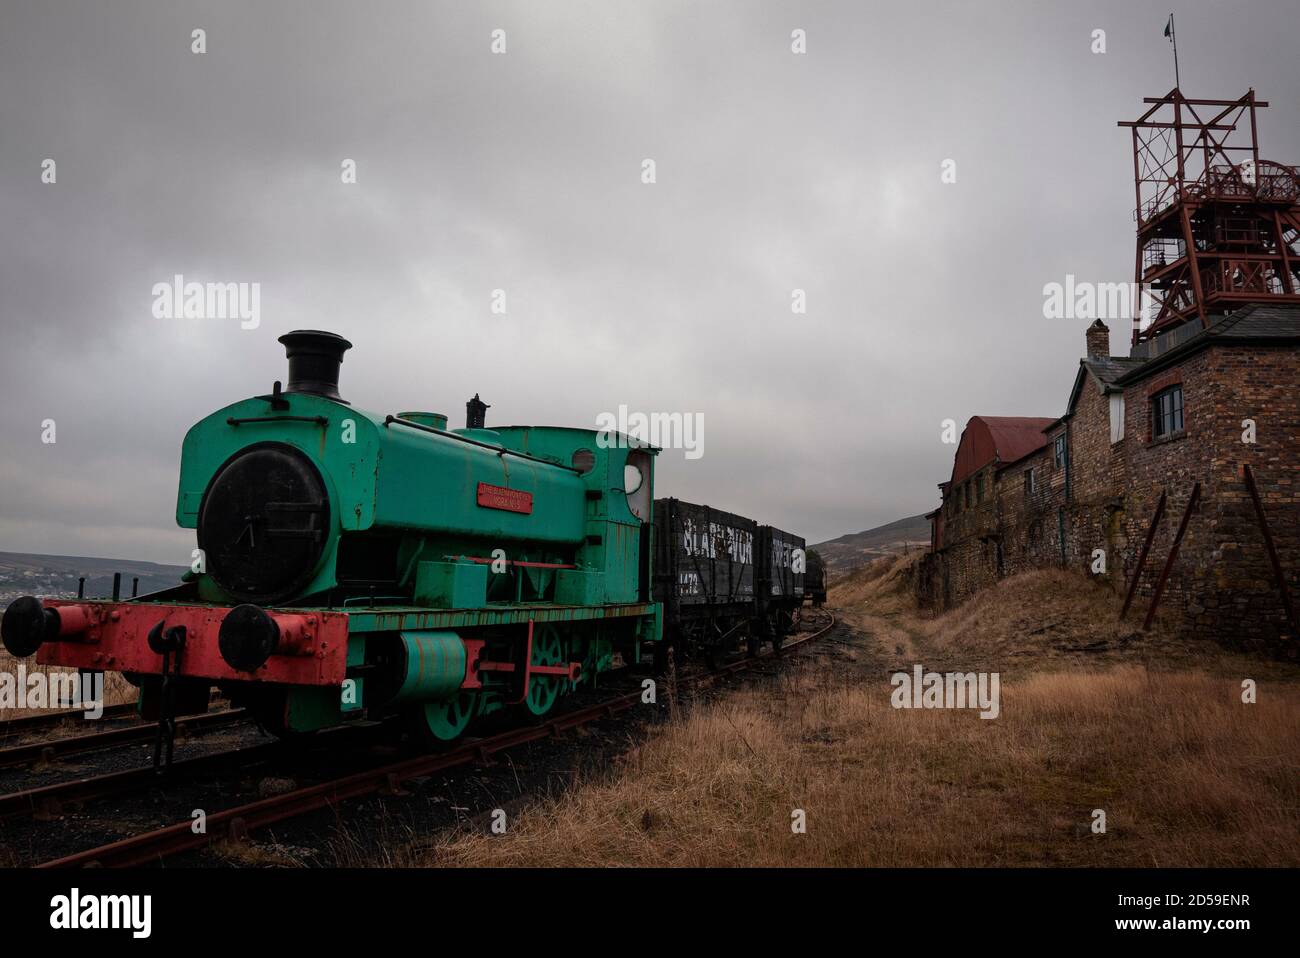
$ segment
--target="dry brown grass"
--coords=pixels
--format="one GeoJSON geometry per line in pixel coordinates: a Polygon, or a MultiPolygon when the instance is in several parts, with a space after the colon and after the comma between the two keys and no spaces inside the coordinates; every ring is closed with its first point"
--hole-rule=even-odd
{"type": "MultiPolygon", "coordinates": [[[[138,695],[138,690],[129,684],[119,673],[109,672],[105,674],[104,702],[105,706],[117,705],[135,701],[138,695]]],[[[75,669],[37,665],[35,657],[19,660],[14,658],[4,651],[0,649],[0,673],[7,673],[17,678],[20,661],[25,666],[25,674],[29,676],[36,673],[76,673],[75,669]]],[[[50,708],[2,708],[0,712],[0,730],[5,720],[48,712],[50,708]]]]}
{"type": "Polygon", "coordinates": [[[866,634],[883,668],[852,680],[845,671],[808,665],[773,684],[744,689],[656,733],[616,774],[530,808],[499,838],[477,829],[445,838],[415,859],[428,865],[893,866],[1098,865],[1147,866],[1300,865],[1300,678],[1295,667],[1232,655],[1211,644],[1184,642],[1166,622],[1139,636],[1135,622],[1117,623],[1120,597],[1083,576],[1047,569],[1003,581],[955,610],[933,616],[919,614],[912,596],[915,557],[896,557],[856,571],[832,586],[831,598],[845,620],[866,634]],[[919,662],[930,669],[997,670],[1002,676],[1001,717],[983,721],[975,711],[894,710],[887,673],[919,662]],[[1259,680],[1259,704],[1241,703],[1241,681],[1259,680]],[[791,833],[791,812],[807,812],[807,834],[791,833]],[[1106,811],[1107,833],[1092,833],[1092,811],[1106,811]]]}
{"type": "Polygon", "coordinates": [[[787,676],[778,695],[771,687],[745,689],[661,732],[629,758],[621,775],[527,810],[502,837],[468,834],[449,837],[424,857],[427,864],[481,866],[681,866],[1300,865],[1300,688],[1264,685],[1258,705],[1242,705],[1238,682],[1203,674],[1155,673],[1134,665],[1104,673],[1031,675],[1002,685],[1002,717],[983,721],[974,712],[894,710],[887,681],[829,688],[813,674],[787,676]],[[1098,836],[1089,829],[1093,808],[1106,810],[1108,832],[1098,836]],[[807,834],[791,833],[791,812],[798,807],[807,812],[807,834]]]}
{"type": "Polygon", "coordinates": [[[1093,669],[1121,662],[1138,662],[1154,668],[1207,668],[1216,673],[1250,668],[1272,674],[1300,678],[1300,670],[1280,663],[1263,663],[1204,640],[1193,640],[1180,633],[1170,614],[1158,615],[1150,632],[1139,631],[1147,600],[1140,598],[1123,622],[1118,619],[1123,598],[1108,586],[1079,573],[1053,568],[1037,570],[1000,581],[954,609],[938,614],[919,611],[914,596],[915,556],[883,559],[855,572],[832,587],[828,596],[847,623],[872,635],[899,660],[938,666],[955,663],[963,668],[1093,669]]]}
{"type": "Polygon", "coordinates": [[[828,589],[828,601],[839,608],[848,608],[868,602],[880,612],[915,610],[916,606],[911,589],[915,579],[915,569],[921,554],[891,556],[876,560],[833,580],[828,589]]]}

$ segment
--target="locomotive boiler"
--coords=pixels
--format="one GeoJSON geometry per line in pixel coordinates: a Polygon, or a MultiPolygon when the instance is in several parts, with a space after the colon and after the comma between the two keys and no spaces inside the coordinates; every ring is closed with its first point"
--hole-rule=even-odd
{"type": "Polygon", "coordinates": [[[635,662],[662,637],[660,607],[651,597],[650,531],[655,450],[632,439],[587,429],[531,426],[486,427],[486,405],[476,396],[468,402],[466,428],[449,429],[445,415],[416,411],[382,414],[356,409],[339,395],[339,372],[348,341],[332,333],[302,329],[280,337],[290,362],[287,385],[220,409],[195,424],[184,438],[176,511],[178,525],[196,531],[195,562],[179,587],[131,600],[17,599],[5,612],[0,633],[9,652],[50,665],[123,672],[141,687],[141,712],[150,718],[205,710],[214,685],[280,735],[398,712],[421,736],[452,740],[476,717],[509,707],[544,716],[558,699],[617,664],[635,662]]]}

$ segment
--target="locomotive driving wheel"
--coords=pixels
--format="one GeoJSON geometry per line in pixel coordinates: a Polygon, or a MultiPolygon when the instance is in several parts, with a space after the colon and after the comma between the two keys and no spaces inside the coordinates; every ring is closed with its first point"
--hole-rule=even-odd
{"type": "Polygon", "coordinates": [[[463,691],[446,700],[418,705],[410,715],[410,724],[419,735],[427,740],[442,742],[454,740],[464,733],[476,711],[477,697],[474,692],[463,691]]]}
{"type": "MultiPolygon", "coordinates": [[[[531,661],[533,665],[557,666],[565,664],[564,645],[558,630],[553,625],[542,625],[534,631],[531,661]]],[[[532,715],[541,716],[550,711],[559,695],[562,679],[548,675],[534,675],[530,678],[528,691],[523,704],[532,715]]]]}

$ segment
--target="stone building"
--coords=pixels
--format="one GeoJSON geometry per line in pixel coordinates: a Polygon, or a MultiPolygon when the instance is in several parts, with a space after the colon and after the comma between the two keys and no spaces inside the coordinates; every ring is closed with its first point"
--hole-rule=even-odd
{"type": "Polygon", "coordinates": [[[921,601],[940,608],[954,605],[1000,577],[1049,564],[1077,569],[1123,591],[1132,576],[1162,495],[1165,503],[1143,566],[1131,618],[1140,623],[1184,515],[1187,526],[1160,603],[1180,613],[1187,630],[1234,646],[1296,654],[1295,598],[1300,585],[1300,306],[1251,304],[1217,318],[1207,329],[1191,322],[1135,346],[1128,357],[1109,356],[1109,329],[1098,320],[1087,329],[1085,350],[1060,418],[972,417],[958,445],[950,478],[940,485],[942,504],[931,514],[932,542],[917,579],[921,601]],[[1262,525],[1244,476],[1251,466],[1265,521],[1262,525]],[[1281,570],[1280,582],[1267,548],[1265,524],[1281,570]],[[1189,512],[1188,504],[1199,483],[1199,500],[1189,512]]]}

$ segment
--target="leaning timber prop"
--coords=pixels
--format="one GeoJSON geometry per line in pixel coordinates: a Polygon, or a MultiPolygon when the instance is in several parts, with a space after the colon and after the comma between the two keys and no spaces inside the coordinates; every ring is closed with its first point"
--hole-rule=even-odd
{"type": "Polygon", "coordinates": [[[1192,513],[1199,501],[1202,483],[1196,482],[1194,486],[1178,528],[1168,556],[1156,585],[1154,593],[1142,627],[1144,632],[1150,628],[1170,572],[1176,559],[1192,513]]]}
{"type": "Polygon", "coordinates": [[[1285,577],[1280,563],[1258,491],[1253,472],[1249,464],[1243,464],[1242,471],[1263,536],[1267,552],[1289,625],[1294,635],[1300,635],[1300,629],[1285,577]]]}
{"type": "Polygon", "coordinates": [[[1162,490],[1143,545],[1138,556],[1137,563],[1127,590],[1126,597],[1119,615],[1120,622],[1124,619],[1130,607],[1136,592],[1155,533],[1163,514],[1166,503],[1166,492],[1162,490]]]}

